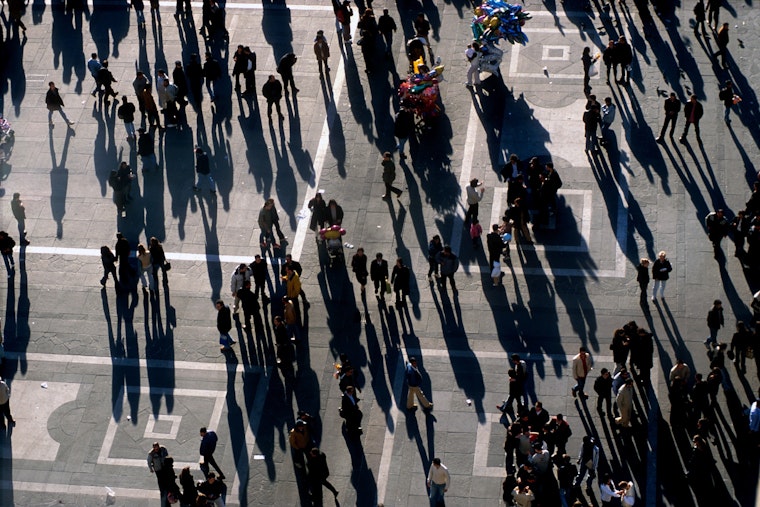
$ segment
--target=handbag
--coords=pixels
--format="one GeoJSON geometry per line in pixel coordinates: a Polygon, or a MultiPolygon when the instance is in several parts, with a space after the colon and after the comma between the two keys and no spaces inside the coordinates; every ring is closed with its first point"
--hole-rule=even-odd
{"type": "Polygon", "coordinates": [[[385,292],[389,294],[392,292],[392,289],[390,281],[386,278],[385,281],[385,292]]]}
{"type": "Polygon", "coordinates": [[[754,359],[754,351],[753,347],[749,346],[750,347],[747,347],[745,355],[747,359],[754,359]]]}
{"type": "Polygon", "coordinates": [[[172,267],[171,263],[167,262],[164,265],[164,270],[166,271],[170,271],[172,267]]]}
{"type": "Polygon", "coordinates": [[[590,65],[588,72],[588,75],[591,77],[595,76],[599,74],[599,71],[597,62],[595,62],[590,65]]]}

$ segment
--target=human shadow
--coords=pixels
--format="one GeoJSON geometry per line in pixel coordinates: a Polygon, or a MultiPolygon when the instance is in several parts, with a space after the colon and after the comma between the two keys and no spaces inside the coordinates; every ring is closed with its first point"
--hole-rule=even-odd
{"type": "Polygon", "coordinates": [[[63,236],[63,221],[66,211],[66,200],[68,188],[68,180],[69,172],[66,166],[66,162],[71,138],[75,135],[74,130],[69,128],[66,133],[64,144],[59,162],[56,152],[52,129],[50,129],[49,136],[49,146],[51,158],[50,184],[51,192],[50,198],[51,214],[57,225],[56,232],[56,237],[61,240],[63,236]]]}
{"type": "MultiPolygon", "coordinates": [[[[119,58],[119,43],[128,35],[130,24],[128,2],[121,0],[93,0],[92,11],[89,26],[91,37],[96,46],[98,55],[102,58],[107,58],[110,54],[115,58],[119,58]]],[[[83,59],[83,54],[80,47],[80,55],[83,59]]]]}
{"type": "Polygon", "coordinates": [[[212,196],[207,202],[200,193],[197,197],[197,203],[201,216],[205,238],[205,254],[209,281],[211,288],[211,294],[210,298],[213,303],[220,298],[221,294],[223,276],[221,262],[219,254],[219,242],[217,230],[217,209],[216,198],[212,196]]]}
{"type": "Polygon", "coordinates": [[[276,60],[288,53],[293,52],[293,34],[291,26],[291,11],[286,4],[286,0],[266,0],[262,2],[261,25],[265,40],[271,47],[276,60]]]}
{"type": "MultiPolygon", "coordinates": [[[[330,152],[337,163],[337,170],[340,177],[345,178],[347,174],[345,165],[346,159],[346,141],[343,129],[343,124],[334,99],[329,71],[320,77],[320,84],[326,112],[326,120],[329,130],[329,139],[328,137],[330,152]]],[[[341,51],[343,51],[342,39],[339,39],[341,51]]]]}
{"type": "Polygon", "coordinates": [[[269,123],[269,130],[271,142],[274,152],[276,171],[274,185],[276,191],[279,204],[279,209],[283,211],[287,214],[292,229],[296,229],[296,209],[299,205],[298,200],[298,188],[288,154],[286,137],[283,122],[278,122],[278,132],[275,132],[273,123],[269,123]]]}
{"type": "MultiPolygon", "coordinates": [[[[12,29],[8,28],[7,38],[2,39],[2,27],[0,27],[0,49],[2,53],[0,57],[0,107],[7,119],[9,110],[5,108],[5,95],[10,88],[11,101],[15,115],[20,116],[22,103],[26,94],[27,81],[24,66],[24,48],[28,40],[26,36],[20,36],[18,27],[14,25],[12,29]]],[[[7,28],[10,23],[5,23],[7,28]]]]}
{"type": "MultiPolygon", "coordinates": [[[[112,360],[112,409],[114,420],[118,422],[122,416],[123,406],[123,396],[126,395],[129,406],[129,415],[132,425],[138,425],[140,390],[140,353],[137,334],[134,325],[134,311],[138,304],[137,283],[137,264],[131,261],[128,267],[120,268],[119,282],[116,286],[116,308],[117,322],[115,335],[109,329],[109,343],[112,360]]],[[[107,298],[103,298],[104,312],[109,314],[107,298]]]]}

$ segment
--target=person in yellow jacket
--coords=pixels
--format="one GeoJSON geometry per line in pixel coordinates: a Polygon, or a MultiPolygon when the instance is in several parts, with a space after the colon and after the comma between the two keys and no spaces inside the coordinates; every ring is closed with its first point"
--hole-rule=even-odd
{"type": "Polygon", "coordinates": [[[298,468],[303,468],[304,462],[305,452],[313,447],[308,426],[305,421],[298,419],[295,426],[289,433],[289,440],[293,453],[294,464],[298,468]]]}
{"type": "Polygon", "coordinates": [[[288,298],[294,301],[296,300],[301,292],[301,285],[300,278],[297,272],[288,266],[286,269],[286,274],[281,278],[286,284],[286,293],[288,298]]]}

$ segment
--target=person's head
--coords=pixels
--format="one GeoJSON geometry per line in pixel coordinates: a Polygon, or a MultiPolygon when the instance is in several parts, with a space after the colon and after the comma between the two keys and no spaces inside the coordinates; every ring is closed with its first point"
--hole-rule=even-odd
{"type": "Polygon", "coordinates": [[[610,474],[606,473],[602,475],[601,482],[604,484],[608,484],[611,480],[610,474]]]}
{"type": "Polygon", "coordinates": [[[158,441],[154,441],[156,442],[153,442],[152,447],[153,451],[157,451],[160,449],[160,445],[158,441]]]}
{"type": "Polygon", "coordinates": [[[439,235],[434,235],[432,239],[432,241],[437,242],[435,243],[440,243],[441,241],[441,239],[439,235]]]}
{"type": "Polygon", "coordinates": [[[349,385],[346,389],[346,394],[350,396],[354,396],[355,390],[355,388],[354,387],[349,385]]]}
{"type": "Polygon", "coordinates": [[[608,378],[610,375],[610,373],[608,369],[606,368],[602,368],[600,373],[603,377],[608,378]]]}
{"type": "Polygon", "coordinates": [[[717,210],[716,211],[716,216],[722,218],[724,215],[724,211],[723,209],[719,209],[717,210]]]}
{"type": "Polygon", "coordinates": [[[91,53],[91,57],[92,59],[96,59],[97,61],[98,57],[97,53],[91,53]]]}
{"type": "Polygon", "coordinates": [[[676,364],[679,365],[683,365],[684,363],[683,359],[679,357],[677,357],[676,360],[676,364]]]}
{"type": "Polygon", "coordinates": [[[413,356],[409,358],[409,362],[412,366],[416,366],[417,364],[417,362],[416,357],[413,356]]]}
{"type": "Polygon", "coordinates": [[[627,41],[625,36],[621,35],[618,40],[619,43],[627,44],[627,41]]]}
{"type": "Polygon", "coordinates": [[[16,192],[13,195],[13,200],[20,200],[20,193],[16,192]]]}
{"type": "Polygon", "coordinates": [[[268,81],[271,82],[275,81],[275,76],[270,74],[268,77],[268,81]]]}
{"type": "Polygon", "coordinates": [[[690,97],[690,102],[695,103],[697,102],[697,96],[694,94],[693,93],[690,97]]]}
{"type": "Polygon", "coordinates": [[[209,472],[207,476],[207,481],[208,479],[209,484],[213,484],[216,480],[216,474],[213,472],[209,472]]]}
{"type": "Polygon", "coordinates": [[[292,261],[292,256],[291,254],[287,254],[286,257],[286,261],[287,263],[291,263],[292,261]]]}
{"type": "Polygon", "coordinates": [[[479,182],[480,181],[476,178],[474,178],[470,180],[470,186],[473,187],[477,187],[479,182]]]}
{"type": "Polygon", "coordinates": [[[498,224],[492,224],[492,231],[494,232],[498,232],[499,226],[498,224]]]}
{"type": "Polygon", "coordinates": [[[383,9],[383,13],[384,15],[388,15],[389,14],[389,10],[386,8],[387,9],[383,9]]]}
{"type": "Polygon", "coordinates": [[[658,259],[663,260],[665,260],[667,256],[667,253],[664,251],[660,251],[658,254],[658,259]]]}
{"type": "Polygon", "coordinates": [[[612,105],[612,98],[610,97],[605,97],[604,101],[605,105],[609,106],[612,105]]]}
{"type": "Polygon", "coordinates": [[[175,61],[175,68],[178,69],[182,69],[182,62],[180,60],[176,60],[178,61],[175,61]]]}
{"type": "Polygon", "coordinates": [[[701,373],[697,373],[696,375],[695,373],[695,382],[701,382],[703,379],[703,375],[701,373]]]}
{"type": "Polygon", "coordinates": [[[641,258],[640,261],[641,265],[645,267],[649,265],[650,262],[648,258],[641,258]]]}
{"type": "Polygon", "coordinates": [[[363,256],[364,254],[364,249],[361,247],[360,246],[357,250],[357,254],[360,256],[363,256]]]}
{"type": "Polygon", "coordinates": [[[314,457],[320,456],[319,455],[320,451],[319,448],[315,447],[313,447],[310,451],[310,455],[314,457]]]}
{"type": "Polygon", "coordinates": [[[109,63],[107,59],[105,59],[101,61],[101,65],[105,68],[107,68],[109,63]]]}
{"type": "Polygon", "coordinates": [[[328,207],[335,208],[338,206],[337,203],[338,202],[334,199],[330,199],[328,202],[328,207]]]}
{"type": "Polygon", "coordinates": [[[51,89],[55,89],[55,83],[52,81],[51,81],[47,84],[49,84],[49,88],[51,89]]]}
{"type": "Polygon", "coordinates": [[[274,320],[275,325],[280,325],[282,322],[282,317],[278,316],[276,316],[275,315],[274,320]]]}
{"type": "Polygon", "coordinates": [[[274,205],[275,202],[274,199],[270,198],[266,200],[264,205],[269,209],[270,209],[275,206],[274,205]]]}
{"type": "Polygon", "coordinates": [[[259,263],[263,261],[263,260],[260,254],[256,254],[254,260],[255,263],[259,263]]]}
{"type": "Polygon", "coordinates": [[[160,245],[160,244],[159,240],[155,237],[151,237],[149,241],[151,247],[152,246],[156,246],[160,245]]]}
{"type": "Polygon", "coordinates": [[[383,153],[383,156],[385,160],[392,158],[391,157],[391,153],[388,151],[387,151],[383,153]]]}
{"type": "Polygon", "coordinates": [[[612,39],[611,38],[608,42],[608,48],[613,48],[615,44],[615,41],[612,39]]]}
{"type": "Polygon", "coordinates": [[[215,303],[215,308],[216,306],[217,310],[221,310],[224,306],[224,302],[222,299],[218,299],[215,303]]]}
{"type": "Polygon", "coordinates": [[[552,162],[548,162],[547,164],[546,162],[546,169],[550,171],[550,172],[554,170],[554,164],[552,162]]]}
{"type": "Polygon", "coordinates": [[[376,260],[382,260],[383,257],[382,253],[378,252],[376,255],[376,260]]]}
{"type": "Polygon", "coordinates": [[[441,466],[441,462],[440,458],[436,458],[438,457],[434,458],[432,464],[437,468],[441,466]]]}
{"type": "Polygon", "coordinates": [[[718,299],[715,299],[713,304],[715,308],[716,307],[722,307],[722,301],[718,299]]]}
{"type": "Polygon", "coordinates": [[[396,263],[397,266],[402,267],[404,266],[403,259],[401,258],[397,258],[396,263]]]}
{"type": "Polygon", "coordinates": [[[673,101],[677,100],[677,96],[676,93],[672,92],[671,92],[669,97],[671,101],[673,101]]]}
{"type": "Polygon", "coordinates": [[[137,249],[139,253],[140,254],[145,254],[146,252],[146,247],[141,243],[139,244],[138,245],[137,249]]]}
{"type": "Polygon", "coordinates": [[[207,432],[207,428],[205,427],[201,427],[199,431],[199,433],[201,437],[205,436],[207,432]]]}
{"type": "Polygon", "coordinates": [[[513,369],[509,369],[508,372],[508,377],[512,378],[516,378],[516,371],[513,369]]]}
{"type": "Polygon", "coordinates": [[[731,80],[727,80],[725,83],[725,87],[728,88],[732,88],[732,82],[731,80]]]}
{"type": "Polygon", "coordinates": [[[208,50],[205,54],[205,58],[207,61],[212,59],[212,53],[209,51],[208,50]]]}
{"type": "Polygon", "coordinates": [[[579,352],[582,353],[588,353],[588,351],[586,347],[582,346],[579,348],[579,352]]]}
{"type": "Polygon", "coordinates": [[[583,52],[582,52],[584,56],[586,55],[590,55],[590,47],[586,46],[583,48],[583,52]]]}
{"type": "Polygon", "coordinates": [[[443,248],[443,253],[447,255],[451,255],[452,253],[452,249],[450,245],[445,245],[443,248]]]}

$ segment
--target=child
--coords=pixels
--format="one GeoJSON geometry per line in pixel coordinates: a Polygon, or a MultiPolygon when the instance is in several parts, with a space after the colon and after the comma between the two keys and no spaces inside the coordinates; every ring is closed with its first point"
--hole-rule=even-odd
{"type": "Polygon", "coordinates": [[[482,228],[477,219],[473,219],[472,223],[470,227],[470,235],[472,239],[474,249],[478,249],[480,243],[480,239],[482,234],[482,228]]]}
{"type": "Polygon", "coordinates": [[[639,265],[637,267],[637,280],[639,283],[641,291],[640,297],[642,301],[646,301],[646,297],[647,289],[650,279],[649,270],[649,264],[650,262],[648,258],[642,258],[639,265]]]}

